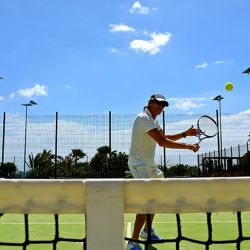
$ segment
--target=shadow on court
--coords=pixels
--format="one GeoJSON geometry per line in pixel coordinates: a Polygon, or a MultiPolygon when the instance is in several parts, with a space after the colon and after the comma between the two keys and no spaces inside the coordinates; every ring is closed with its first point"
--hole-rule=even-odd
{"type": "Polygon", "coordinates": [[[148,249],[151,250],[157,250],[157,248],[151,245],[150,245],[148,249]]]}

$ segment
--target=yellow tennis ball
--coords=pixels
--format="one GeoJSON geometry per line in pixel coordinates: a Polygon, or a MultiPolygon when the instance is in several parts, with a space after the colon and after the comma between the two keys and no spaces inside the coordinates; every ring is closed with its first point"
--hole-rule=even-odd
{"type": "Polygon", "coordinates": [[[229,82],[228,81],[225,85],[225,89],[228,91],[231,91],[232,90],[234,86],[233,83],[229,82]]]}

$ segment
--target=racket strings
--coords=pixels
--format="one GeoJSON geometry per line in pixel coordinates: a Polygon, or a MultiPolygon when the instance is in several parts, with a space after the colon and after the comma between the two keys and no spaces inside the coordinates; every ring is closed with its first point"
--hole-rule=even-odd
{"type": "Polygon", "coordinates": [[[212,137],[216,135],[218,130],[217,127],[216,123],[212,120],[206,117],[202,118],[201,118],[198,123],[199,128],[200,132],[201,133],[206,136],[208,137],[212,137]]]}

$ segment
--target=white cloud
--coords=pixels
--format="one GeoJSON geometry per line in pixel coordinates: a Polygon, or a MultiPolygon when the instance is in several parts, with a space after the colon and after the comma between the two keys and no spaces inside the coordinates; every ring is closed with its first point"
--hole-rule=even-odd
{"type": "Polygon", "coordinates": [[[207,105],[205,104],[206,100],[211,100],[211,98],[169,98],[169,100],[171,103],[171,107],[174,108],[182,110],[180,111],[185,111],[185,112],[191,109],[194,109],[199,108],[207,105]]]}
{"type": "Polygon", "coordinates": [[[110,31],[113,32],[135,32],[135,29],[132,27],[125,25],[121,23],[122,24],[110,24],[109,26],[111,27],[110,31]]]}
{"type": "Polygon", "coordinates": [[[119,50],[115,48],[109,48],[108,51],[113,54],[119,53],[119,50]]]}
{"type": "Polygon", "coordinates": [[[142,14],[146,15],[144,14],[149,14],[150,10],[149,11],[149,7],[145,6],[142,6],[139,1],[136,1],[136,3],[135,1],[130,9],[130,13],[134,14],[135,13],[142,14]]]}
{"type": "Polygon", "coordinates": [[[18,90],[17,93],[21,96],[29,97],[34,96],[45,96],[47,95],[47,91],[45,86],[43,85],[36,84],[33,88],[29,88],[23,89],[18,90]]]}
{"type": "Polygon", "coordinates": [[[65,85],[66,89],[72,89],[72,86],[68,84],[65,85]]]}
{"type": "Polygon", "coordinates": [[[130,44],[130,48],[135,51],[138,52],[148,53],[152,55],[154,55],[160,52],[160,47],[165,46],[169,41],[172,35],[169,33],[168,32],[164,33],[156,33],[154,32],[150,34],[151,40],[133,40],[130,44]]]}
{"type": "Polygon", "coordinates": [[[206,62],[204,62],[204,63],[196,65],[196,68],[199,69],[204,69],[208,67],[208,63],[206,62]]]}
{"type": "Polygon", "coordinates": [[[122,56],[126,55],[127,54],[123,51],[116,48],[108,48],[108,52],[112,54],[116,54],[122,56]]]}
{"type": "Polygon", "coordinates": [[[250,115],[250,110],[245,110],[247,111],[240,112],[241,115],[250,115]]]}
{"type": "MultiPolygon", "coordinates": [[[[229,60],[217,60],[212,63],[216,65],[228,64],[233,63],[233,60],[231,59],[229,60]]],[[[204,61],[206,62],[196,65],[196,69],[206,69],[208,66],[208,62],[204,61]]]]}
{"type": "Polygon", "coordinates": [[[233,60],[218,60],[213,63],[215,64],[228,64],[233,63],[233,60]]]}
{"type": "Polygon", "coordinates": [[[10,99],[13,99],[15,97],[15,93],[12,92],[9,96],[10,99]]]}
{"type": "Polygon", "coordinates": [[[228,114],[222,115],[222,124],[223,142],[223,146],[225,147],[229,147],[233,145],[237,146],[237,144],[245,144],[248,138],[249,132],[250,111],[250,110],[246,110],[246,111],[234,114],[228,114]],[[236,136],[231,137],[230,134],[234,134],[236,136]],[[230,136],[225,136],[228,135],[230,136]]]}
{"type": "Polygon", "coordinates": [[[2,96],[0,96],[0,101],[3,101],[4,99],[4,97],[2,96]]]}

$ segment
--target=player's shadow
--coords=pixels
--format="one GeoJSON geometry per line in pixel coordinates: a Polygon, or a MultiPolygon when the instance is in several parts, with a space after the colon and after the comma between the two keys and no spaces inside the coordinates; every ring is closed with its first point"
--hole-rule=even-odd
{"type": "Polygon", "coordinates": [[[151,250],[157,250],[159,248],[154,247],[156,246],[150,245],[148,249],[151,250]]]}

